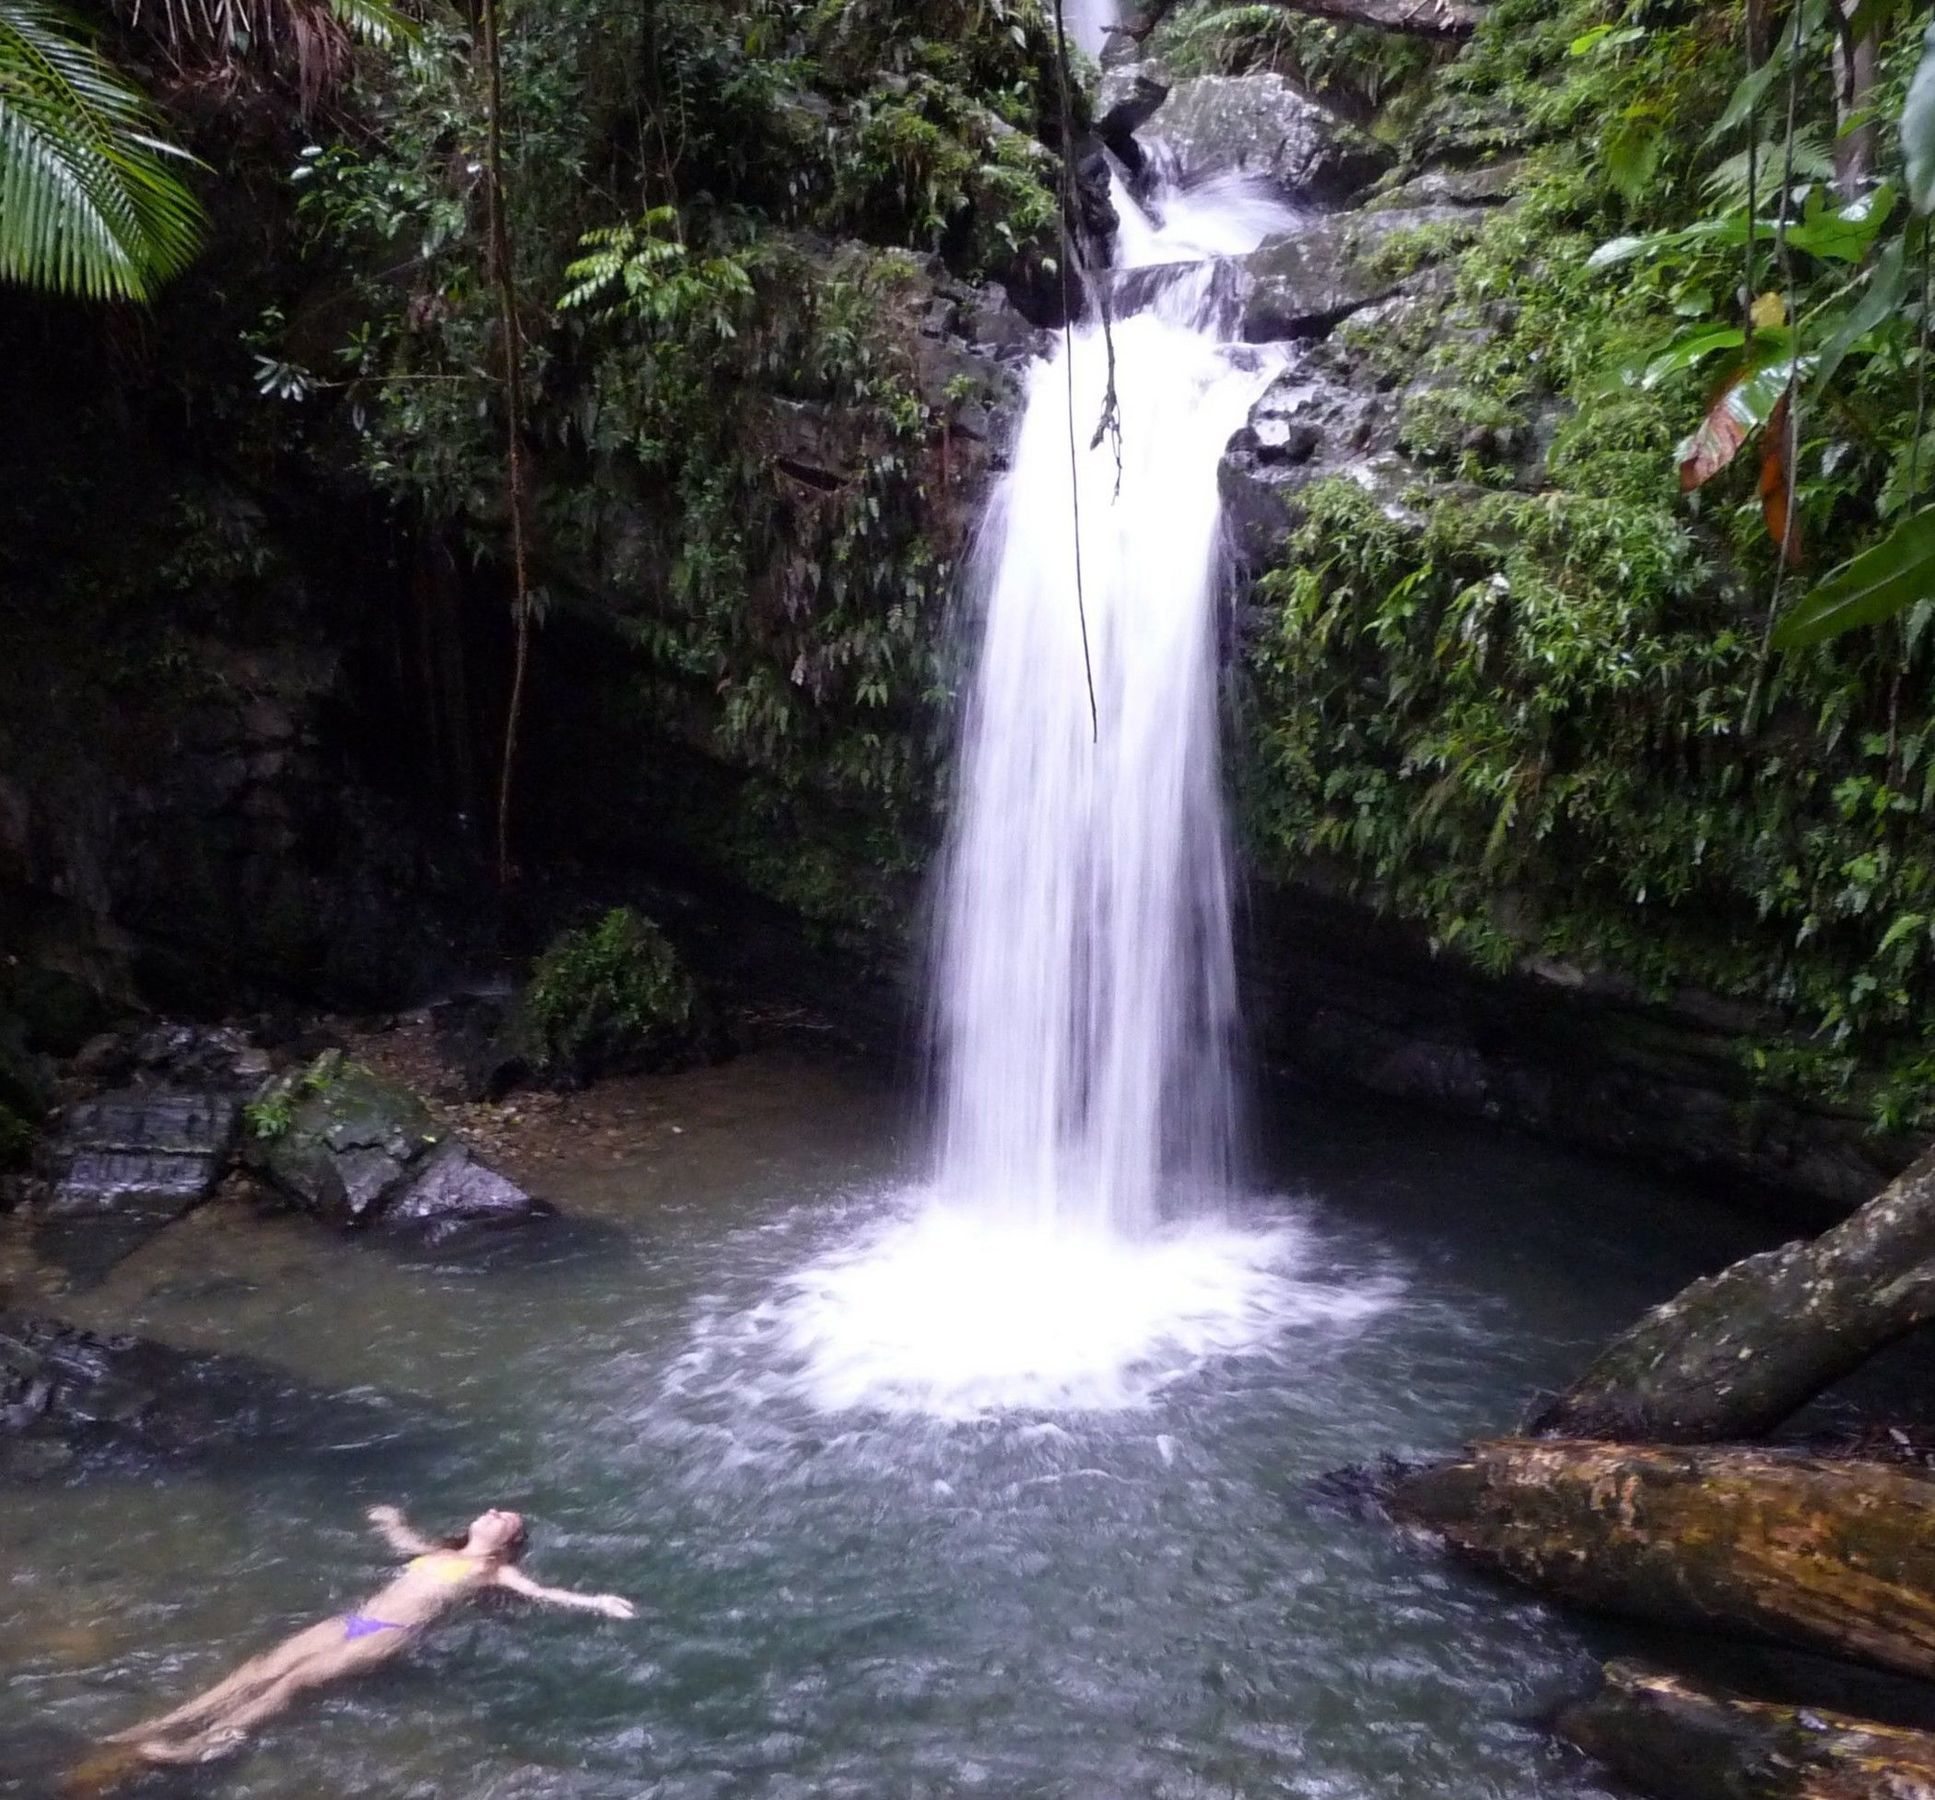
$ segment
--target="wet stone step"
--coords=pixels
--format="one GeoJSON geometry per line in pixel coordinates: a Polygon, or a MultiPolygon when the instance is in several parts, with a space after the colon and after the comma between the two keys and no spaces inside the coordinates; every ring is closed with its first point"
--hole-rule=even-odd
{"type": "Polygon", "coordinates": [[[221,1177],[234,1144],[241,1111],[240,1099],[230,1095],[129,1089],[72,1107],[57,1128],[46,1154],[47,1176],[38,1208],[44,1218],[76,1218],[107,1214],[173,1219],[208,1197],[221,1177]]]}

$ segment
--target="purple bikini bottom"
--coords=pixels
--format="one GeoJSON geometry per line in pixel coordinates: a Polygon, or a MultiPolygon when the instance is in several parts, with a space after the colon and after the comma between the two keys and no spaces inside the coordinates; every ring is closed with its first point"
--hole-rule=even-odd
{"type": "Polygon", "coordinates": [[[346,1641],[353,1642],[383,1631],[398,1630],[403,1628],[388,1622],[358,1614],[350,1614],[344,1618],[346,1641]]]}

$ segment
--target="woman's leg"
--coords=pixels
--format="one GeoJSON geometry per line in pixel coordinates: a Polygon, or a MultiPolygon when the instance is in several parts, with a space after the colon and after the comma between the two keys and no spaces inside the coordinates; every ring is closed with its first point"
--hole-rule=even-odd
{"type": "Polygon", "coordinates": [[[141,1723],[102,1741],[113,1743],[134,1742],[205,1719],[226,1708],[244,1703],[341,1638],[344,1630],[340,1621],[329,1621],[294,1636],[272,1650],[245,1663],[225,1679],[173,1711],[141,1723]]]}
{"type": "Polygon", "coordinates": [[[210,1720],[204,1728],[188,1736],[162,1737],[139,1744],[140,1754],[151,1763],[199,1763],[219,1756],[238,1746],[254,1727],[283,1711],[305,1690],[322,1685],[343,1671],[326,1659],[318,1658],[293,1669],[266,1688],[236,1702],[210,1720]]]}
{"type": "Polygon", "coordinates": [[[199,1730],[185,1737],[164,1731],[138,1743],[139,1753],[148,1761],[160,1763],[193,1763],[211,1759],[233,1749],[256,1725],[286,1709],[301,1693],[384,1664],[408,1641],[400,1632],[373,1639],[347,1641],[339,1635],[288,1664],[267,1684],[235,1696],[199,1730]]]}

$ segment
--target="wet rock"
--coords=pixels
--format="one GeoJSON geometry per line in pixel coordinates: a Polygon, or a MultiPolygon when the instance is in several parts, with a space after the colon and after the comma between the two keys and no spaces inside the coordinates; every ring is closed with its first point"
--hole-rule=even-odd
{"type": "Polygon", "coordinates": [[[156,1233],[213,1196],[230,1163],[242,1104],[238,1093],[130,1087],[69,1107],[38,1150],[32,1175],[19,1186],[32,1206],[35,1252],[80,1284],[94,1283],[156,1233]]]}
{"type": "Polygon", "coordinates": [[[1316,481],[1342,476],[1369,491],[1393,519],[1416,517],[1405,497],[1435,475],[1399,449],[1399,423],[1405,392],[1370,367],[1349,336],[1428,338],[1437,330],[1449,287],[1444,271],[1432,267],[1406,279],[1395,292],[1352,313],[1348,329],[1300,351],[1254,407],[1246,427],[1231,442],[1218,472],[1234,547],[1244,566],[1257,571],[1274,565],[1293,526],[1295,497],[1316,481]]]}
{"type": "Polygon", "coordinates": [[[255,1103],[254,1116],[267,1133],[249,1146],[248,1161],[277,1192],[298,1208],[343,1227],[362,1227],[381,1220],[413,1224],[485,1219],[499,1223],[545,1216],[549,1209],[477,1160],[466,1147],[445,1141],[423,1101],[406,1089],[331,1051],[304,1071],[273,1083],[255,1103]]]}
{"type": "Polygon", "coordinates": [[[427,1165],[390,1205],[384,1215],[384,1224],[416,1228],[437,1235],[459,1227],[516,1224],[551,1215],[552,1209],[482,1162],[465,1146],[449,1143],[433,1154],[427,1165]]]}
{"type": "Polygon", "coordinates": [[[1343,204],[1364,190],[1393,163],[1391,151],[1278,76],[1267,74],[1204,76],[1178,83],[1153,117],[1153,129],[1175,159],[1177,176],[1187,185],[1230,173],[1267,181],[1289,200],[1343,204]]]}
{"type": "Polygon", "coordinates": [[[1432,167],[1380,195],[1368,205],[1375,210],[1400,210],[1428,206],[1484,207],[1503,204],[1517,191],[1529,166],[1526,158],[1519,157],[1468,168],[1432,167]]]}
{"type": "Polygon", "coordinates": [[[394,1437],[403,1420],[394,1404],[369,1396],[336,1396],[311,1389],[271,1366],[237,1355],[192,1353],[135,1336],[99,1336],[50,1319],[0,1312],[0,1476],[14,1479],[65,1471],[103,1460],[169,1461],[228,1453],[255,1455],[264,1447],[351,1448],[394,1437]]]}
{"type": "Polygon", "coordinates": [[[149,1028],[133,1038],[127,1049],[137,1071],[180,1087],[201,1086],[239,1090],[250,1088],[269,1070],[266,1057],[239,1027],[209,1026],[168,1021],[149,1028]]]}
{"type": "Polygon", "coordinates": [[[45,1178],[36,1209],[47,1218],[73,1218],[112,1214],[170,1221],[207,1198],[219,1182],[235,1139],[241,1107],[237,1097],[215,1093],[129,1088],[72,1107],[63,1115],[44,1152],[45,1178]]]}
{"type": "Polygon", "coordinates": [[[1455,208],[1430,207],[1339,215],[1311,222],[1267,241],[1243,262],[1246,279],[1241,335],[1253,343],[1322,336],[1343,319],[1402,290],[1408,273],[1379,256],[1395,236],[1462,220],[1455,208]]]}
{"type": "Polygon", "coordinates": [[[1161,108],[1172,91],[1172,83],[1156,74],[1148,64],[1136,64],[1112,70],[1105,75],[1098,101],[1097,137],[1134,173],[1141,170],[1146,156],[1135,136],[1161,108]]]}

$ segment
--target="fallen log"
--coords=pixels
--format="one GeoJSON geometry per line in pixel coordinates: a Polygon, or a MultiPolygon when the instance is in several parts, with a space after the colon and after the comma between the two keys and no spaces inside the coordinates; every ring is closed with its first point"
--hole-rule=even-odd
{"type": "Polygon", "coordinates": [[[1408,1474],[1391,1491],[1393,1515],[1436,1531],[1462,1556],[1554,1597],[1640,1620],[1713,1629],[1821,1651],[1920,1678],[1935,1679],[1935,1481],[1900,1467],[1737,1448],[1672,1448],[1572,1440],[1507,1439],[1476,1445],[1462,1459],[1408,1474]]]}
{"type": "Polygon", "coordinates": [[[1618,1661],[1607,1666],[1601,1693],[1559,1715],[1558,1732],[1656,1800],[1935,1800],[1935,1735],[1866,1721],[1844,1714],[1763,1703],[1705,1691],[1674,1676],[1618,1661]]]}
{"type": "Polygon", "coordinates": [[[1527,1430],[1568,1436],[1679,1443],[1711,1442],[1761,1435],[1892,1342],[1935,1318],[1935,1152],[1915,1163],[1877,1197],[1823,1236],[1747,1258],[1688,1287],[1608,1345],[1573,1386],[1532,1413],[1527,1430]]]}

